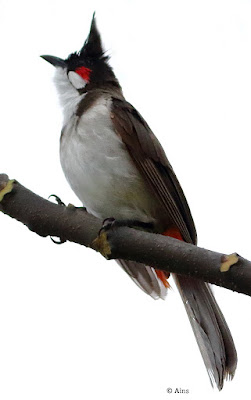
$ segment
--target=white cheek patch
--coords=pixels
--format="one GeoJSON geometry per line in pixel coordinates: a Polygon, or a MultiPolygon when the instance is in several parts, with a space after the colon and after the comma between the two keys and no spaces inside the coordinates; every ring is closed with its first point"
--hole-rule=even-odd
{"type": "MultiPolygon", "coordinates": [[[[83,98],[86,94],[85,93],[81,94],[76,89],[70,81],[66,68],[55,67],[54,82],[56,86],[59,96],[59,100],[61,105],[63,109],[64,120],[64,124],[68,123],[73,114],[74,114],[79,103],[83,98]]],[[[82,82],[81,86],[85,85],[85,82],[82,82]]]]}
{"type": "Polygon", "coordinates": [[[68,76],[69,80],[73,86],[77,89],[81,89],[85,87],[87,83],[87,81],[83,79],[80,75],[73,71],[69,71],[68,76]]]}

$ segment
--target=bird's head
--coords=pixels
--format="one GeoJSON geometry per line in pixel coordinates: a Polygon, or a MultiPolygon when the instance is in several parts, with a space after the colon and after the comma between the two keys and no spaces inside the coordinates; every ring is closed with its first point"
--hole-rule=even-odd
{"type": "Polygon", "coordinates": [[[109,57],[105,53],[103,49],[100,35],[96,25],[95,13],[94,13],[89,34],[81,50],[77,52],[70,54],[65,60],[51,55],[43,55],[42,57],[56,68],[55,83],[61,95],[66,95],[67,90],[73,94],[73,89],[76,94],[80,95],[96,88],[109,88],[120,89],[119,83],[108,62],[109,57]]]}

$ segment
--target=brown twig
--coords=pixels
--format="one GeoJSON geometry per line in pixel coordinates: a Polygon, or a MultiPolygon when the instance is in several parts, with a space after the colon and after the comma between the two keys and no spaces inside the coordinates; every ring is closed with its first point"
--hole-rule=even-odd
{"type": "Polygon", "coordinates": [[[7,175],[3,174],[0,177],[0,210],[24,224],[31,230],[42,236],[57,236],[63,241],[68,240],[97,250],[108,259],[123,259],[132,260],[150,265],[166,271],[192,276],[217,285],[239,292],[251,295],[251,262],[235,254],[227,255],[208,250],[168,237],[138,230],[127,227],[111,227],[108,231],[102,230],[102,220],[87,213],[85,209],[55,204],[38,196],[14,180],[9,180],[7,175]]]}

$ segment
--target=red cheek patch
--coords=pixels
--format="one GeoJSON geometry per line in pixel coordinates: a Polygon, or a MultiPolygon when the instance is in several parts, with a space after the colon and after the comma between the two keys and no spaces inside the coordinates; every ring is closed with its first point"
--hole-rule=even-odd
{"type": "Polygon", "coordinates": [[[80,67],[78,68],[74,71],[86,81],[89,82],[90,77],[91,69],[84,67],[80,67]]]}

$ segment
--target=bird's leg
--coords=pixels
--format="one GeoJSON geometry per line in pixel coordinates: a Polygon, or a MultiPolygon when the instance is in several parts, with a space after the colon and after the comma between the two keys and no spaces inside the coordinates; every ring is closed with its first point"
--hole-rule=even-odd
{"type": "MultiPolygon", "coordinates": [[[[148,223],[136,220],[116,220],[113,218],[106,218],[103,222],[102,228],[101,228],[99,232],[99,236],[100,236],[105,232],[106,232],[115,227],[125,226],[141,230],[152,232],[154,228],[154,227],[153,223],[148,223]]],[[[154,268],[156,273],[157,277],[161,280],[165,287],[169,289],[171,287],[168,281],[168,279],[170,275],[170,273],[166,271],[164,271],[154,268]]],[[[172,231],[169,235],[169,231],[163,233],[163,235],[172,236],[172,231]]]]}
{"type": "Polygon", "coordinates": [[[132,220],[128,219],[124,220],[117,220],[112,217],[108,218],[106,218],[103,222],[102,229],[101,227],[100,232],[107,231],[112,228],[117,227],[128,227],[141,230],[148,231],[152,232],[154,227],[153,223],[148,223],[136,220],[132,220]]]}
{"type": "MultiPolygon", "coordinates": [[[[58,204],[64,206],[66,206],[65,204],[60,198],[60,197],[54,194],[51,194],[48,198],[54,197],[57,203],[58,204]]],[[[73,209],[77,209],[81,210],[86,211],[86,208],[84,207],[77,207],[75,206],[71,203],[70,202],[67,206],[68,207],[73,209]]]]}
{"type": "MultiPolygon", "coordinates": [[[[52,197],[55,198],[56,201],[58,205],[65,206],[66,206],[64,202],[60,199],[60,197],[54,194],[51,194],[48,198],[48,199],[52,197]]],[[[66,239],[63,238],[59,238],[59,240],[55,240],[51,235],[50,238],[51,239],[53,243],[58,244],[62,244],[66,242],[66,239]]],[[[85,211],[86,209],[83,207],[75,207],[74,205],[70,204],[69,203],[67,207],[74,209],[81,209],[85,211]]]]}

